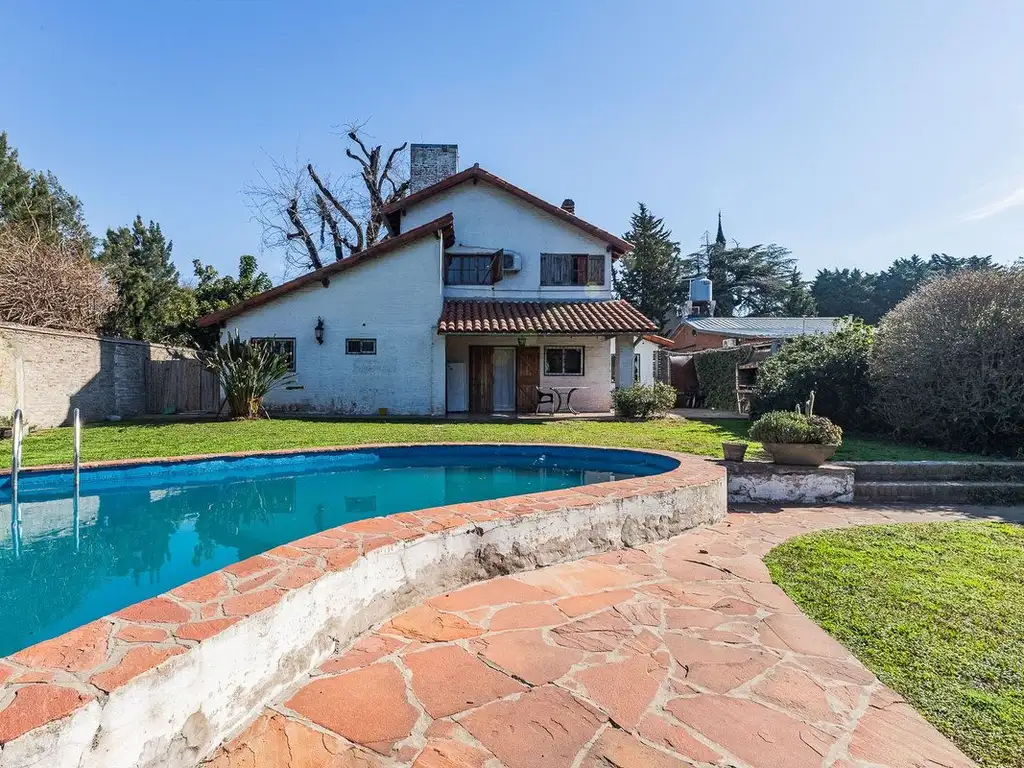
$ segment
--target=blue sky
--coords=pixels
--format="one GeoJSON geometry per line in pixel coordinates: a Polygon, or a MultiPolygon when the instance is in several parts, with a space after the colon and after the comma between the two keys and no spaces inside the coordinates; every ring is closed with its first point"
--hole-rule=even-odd
{"type": "Polygon", "coordinates": [[[660,214],[689,251],[722,208],[727,236],[743,243],[777,242],[791,248],[807,277],[829,265],[876,270],[909,253],[993,254],[1002,262],[1024,254],[1024,57],[1019,48],[1024,2],[951,0],[830,2],[690,2],[399,2],[60,2],[0,0],[0,124],[30,167],[49,168],[83,201],[90,226],[97,234],[140,215],[157,220],[174,241],[176,262],[187,273],[193,257],[232,270],[240,253],[255,252],[275,279],[284,274],[279,254],[260,252],[260,229],[250,218],[243,191],[269,156],[309,159],[338,175],[348,169],[336,127],[360,119],[379,141],[458,142],[463,168],[474,162],[555,203],[573,196],[579,215],[615,232],[624,231],[639,199],[660,214]]]}

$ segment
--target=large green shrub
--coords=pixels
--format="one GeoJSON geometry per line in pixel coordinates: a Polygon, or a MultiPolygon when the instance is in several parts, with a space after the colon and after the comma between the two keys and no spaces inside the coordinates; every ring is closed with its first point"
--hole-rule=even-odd
{"type": "Polygon", "coordinates": [[[873,329],[859,321],[843,320],[829,334],[814,334],[797,337],[785,343],[778,352],[760,363],[752,408],[754,415],[775,411],[792,410],[796,404],[805,401],[812,390],[816,392],[815,411],[848,428],[867,431],[872,427],[869,359],[874,337],[873,329]]]}
{"type": "Polygon", "coordinates": [[[628,418],[649,418],[662,415],[674,406],[676,395],[675,388],[660,382],[651,385],[636,384],[630,387],[617,389],[613,392],[613,404],[617,415],[628,418]]]}
{"type": "Polygon", "coordinates": [[[737,367],[749,361],[753,355],[753,347],[745,345],[732,348],[708,350],[694,354],[693,359],[699,385],[706,406],[720,410],[729,411],[737,411],[736,375],[737,367]]]}
{"type": "Polygon", "coordinates": [[[807,444],[838,445],[842,444],[842,429],[827,418],[820,416],[808,416],[792,411],[774,411],[763,415],[752,424],[748,436],[762,443],[796,443],[807,444]]]}
{"type": "Polygon", "coordinates": [[[875,391],[877,412],[898,438],[956,450],[1016,454],[1024,449],[1024,270],[998,271],[963,272],[929,282],[882,318],[869,365],[875,391]]]}
{"type": "Polygon", "coordinates": [[[206,365],[217,374],[228,403],[232,417],[238,419],[254,419],[260,417],[265,396],[274,389],[284,384],[290,375],[288,361],[284,356],[275,352],[271,345],[241,340],[237,331],[223,343],[219,343],[206,357],[206,365]]]}

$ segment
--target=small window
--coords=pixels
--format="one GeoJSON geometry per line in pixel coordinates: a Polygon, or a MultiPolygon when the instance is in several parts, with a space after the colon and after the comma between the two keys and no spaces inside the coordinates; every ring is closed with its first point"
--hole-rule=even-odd
{"type": "Polygon", "coordinates": [[[733,338],[724,338],[722,342],[722,346],[726,348],[735,347],[737,346],[737,339],[733,338]]]}
{"type": "Polygon", "coordinates": [[[376,355],[376,339],[351,339],[346,339],[346,354],[351,355],[376,355]]]}
{"type": "Polygon", "coordinates": [[[296,369],[295,347],[296,339],[292,338],[266,337],[254,337],[249,339],[251,344],[262,344],[267,346],[275,353],[283,356],[286,360],[288,364],[288,371],[294,373],[296,369]]]}
{"type": "Polygon", "coordinates": [[[584,347],[545,347],[545,375],[584,375],[584,347]]]}
{"type": "Polygon", "coordinates": [[[582,254],[554,254],[546,253],[541,255],[541,285],[548,286],[579,286],[596,285],[600,286],[605,284],[605,259],[604,255],[582,254]]]}
{"type": "Polygon", "coordinates": [[[633,375],[634,383],[641,383],[641,356],[638,354],[634,354],[633,361],[633,375]]]}

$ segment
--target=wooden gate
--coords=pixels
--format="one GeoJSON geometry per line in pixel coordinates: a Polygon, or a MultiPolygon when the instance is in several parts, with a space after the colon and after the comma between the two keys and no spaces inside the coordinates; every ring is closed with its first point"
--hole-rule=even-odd
{"type": "Polygon", "coordinates": [[[149,360],[147,372],[147,413],[213,413],[217,412],[221,402],[219,382],[216,374],[206,368],[200,360],[192,358],[182,358],[167,360],[149,360]]]}
{"type": "Polygon", "coordinates": [[[537,405],[537,387],[540,383],[540,347],[518,347],[517,352],[517,371],[516,375],[517,393],[517,409],[519,413],[535,413],[537,405]]]}

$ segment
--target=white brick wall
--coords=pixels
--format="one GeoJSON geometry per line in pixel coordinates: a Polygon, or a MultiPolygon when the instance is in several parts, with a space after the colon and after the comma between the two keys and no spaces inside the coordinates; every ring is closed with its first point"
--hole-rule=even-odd
{"type": "Polygon", "coordinates": [[[444,340],[436,334],[442,307],[440,280],[441,241],[429,235],[400,249],[335,276],[327,289],[316,283],[229,320],[226,331],[238,330],[243,338],[272,336],[296,338],[296,385],[302,389],[276,390],[267,400],[269,407],[289,410],[349,414],[374,414],[383,408],[396,415],[444,414],[445,376],[444,340]],[[376,338],[377,355],[345,355],[345,338],[376,338]],[[319,316],[325,323],[324,345],[317,344],[313,331],[319,316]]]}

